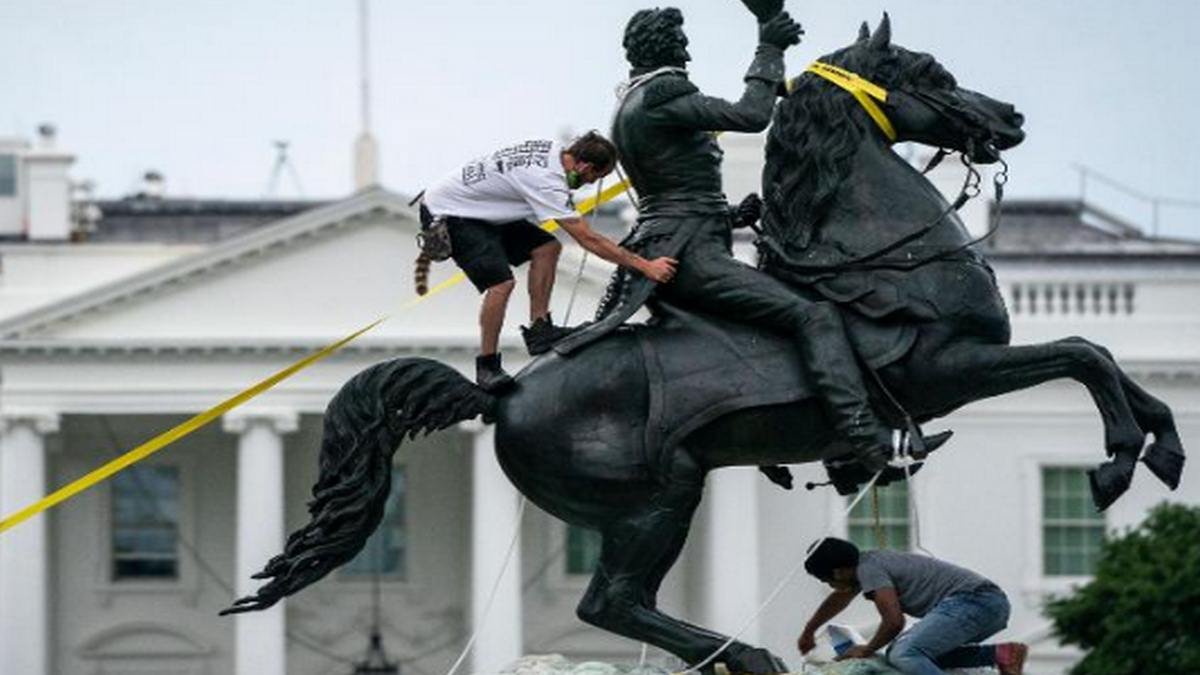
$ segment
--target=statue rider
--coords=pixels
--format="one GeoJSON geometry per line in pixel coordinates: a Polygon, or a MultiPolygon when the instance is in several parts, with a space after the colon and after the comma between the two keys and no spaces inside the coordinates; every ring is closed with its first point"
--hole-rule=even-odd
{"type": "Polygon", "coordinates": [[[781,281],[732,257],[729,235],[734,216],[723,194],[721,172],[722,152],[712,132],[727,131],[758,133],[768,127],[777,95],[784,93],[784,49],[799,43],[803,29],[784,11],[758,24],[759,43],[745,79],[745,91],[736,103],[702,94],[689,79],[685,64],[690,60],[681,12],[675,8],[639,10],[629,21],[623,38],[632,78],[618,91],[621,98],[613,123],[612,139],[638,198],[639,222],[623,245],[648,259],[665,256],[678,259],[677,277],[670,284],[658,285],[644,278],[625,277],[619,297],[602,307],[598,321],[556,343],[555,351],[568,355],[627,321],[653,294],[669,303],[780,331],[793,337],[814,388],[837,431],[850,443],[855,459],[873,473],[883,468],[891,455],[892,432],[871,407],[862,373],[836,305],[804,299],[781,281]]]}

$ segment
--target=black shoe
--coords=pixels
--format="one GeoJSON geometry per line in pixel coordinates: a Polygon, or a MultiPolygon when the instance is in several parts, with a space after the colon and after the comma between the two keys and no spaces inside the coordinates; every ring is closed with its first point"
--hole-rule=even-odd
{"type": "Polygon", "coordinates": [[[528,327],[521,326],[521,333],[530,355],[535,356],[549,351],[556,342],[573,333],[575,329],[553,325],[552,317],[548,314],[536,320],[528,327]]]}
{"type": "Polygon", "coordinates": [[[481,355],[476,357],[476,382],[479,387],[492,394],[497,394],[509,389],[515,385],[515,380],[507,373],[503,369],[501,365],[501,358],[499,352],[488,355],[481,355]]]}
{"type": "MultiPolygon", "coordinates": [[[[829,478],[829,483],[809,483],[805,486],[811,489],[820,485],[833,485],[840,496],[855,495],[862,485],[870,481],[878,471],[869,471],[851,455],[844,455],[822,461],[829,478]]],[[[888,466],[880,473],[876,483],[880,488],[894,483],[903,482],[920,471],[924,465],[924,461],[917,461],[907,468],[888,466]]],[[[913,453],[915,459],[927,459],[929,455],[947,442],[953,434],[950,430],[923,437],[925,448],[924,454],[919,458],[913,453]]]]}

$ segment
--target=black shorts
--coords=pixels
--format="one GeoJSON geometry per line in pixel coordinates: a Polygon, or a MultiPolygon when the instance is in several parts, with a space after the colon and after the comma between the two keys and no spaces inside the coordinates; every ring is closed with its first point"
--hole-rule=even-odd
{"type": "Polygon", "coordinates": [[[469,218],[447,217],[447,225],[451,240],[452,258],[473,284],[480,292],[514,278],[510,267],[520,265],[528,261],[533,250],[547,243],[557,241],[554,236],[529,221],[516,221],[497,224],[469,218]]]}

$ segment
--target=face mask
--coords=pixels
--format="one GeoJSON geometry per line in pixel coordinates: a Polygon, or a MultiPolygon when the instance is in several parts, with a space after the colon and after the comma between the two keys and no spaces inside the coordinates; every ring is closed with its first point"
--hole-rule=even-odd
{"type": "Polygon", "coordinates": [[[567,186],[572,190],[580,188],[583,184],[583,180],[581,174],[573,169],[565,172],[567,186]]]}

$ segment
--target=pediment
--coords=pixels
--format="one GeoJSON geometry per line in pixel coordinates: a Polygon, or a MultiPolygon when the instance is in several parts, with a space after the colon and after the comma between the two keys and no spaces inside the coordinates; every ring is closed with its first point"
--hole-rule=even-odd
{"type": "MultiPolygon", "coordinates": [[[[408,308],[414,297],[413,265],[417,255],[415,234],[419,226],[416,211],[400,196],[382,189],[374,189],[289,218],[184,259],[31,311],[0,323],[3,341],[110,343],[127,339],[143,343],[259,344],[272,341],[321,340],[342,336],[385,315],[392,317],[363,339],[475,342],[479,294],[465,281],[408,308]]],[[[581,280],[574,317],[576,321],[596,306],[610,267],[593,264],[581,280]]],[[[578,256],[563,255],[552,309],[560,314],[567,303],[578,266],[578,256]]],[[[523,271],[519,270],[506,328],[511,333],[528,315],[523,271]]],[[[458,269],[450,262],[434,265],[431,286],[456,274],[458,269]]]]}

